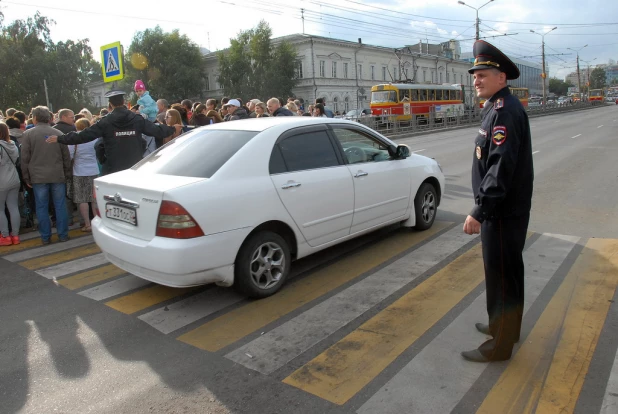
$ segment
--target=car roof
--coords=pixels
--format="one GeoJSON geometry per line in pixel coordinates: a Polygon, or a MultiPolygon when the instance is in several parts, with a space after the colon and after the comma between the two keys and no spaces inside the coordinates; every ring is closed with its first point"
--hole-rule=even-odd
{"type": "Polygon", "coordinates": [[[282,117],[274,117],[254,118],[223,122],[206,126],[201,128],[224,130],[250,131],[261,132],[273,127],[284,125],[290,128],[294,128],[299,127],[318,124],[347,124],[359,126],[358,123],[338,118],[310,117],[304,116],[284,116],[282,117]]]}

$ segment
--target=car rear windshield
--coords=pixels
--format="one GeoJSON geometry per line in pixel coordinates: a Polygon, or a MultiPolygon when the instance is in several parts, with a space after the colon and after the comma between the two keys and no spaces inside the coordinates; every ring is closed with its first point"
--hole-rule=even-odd
{"type": "Polygon", "coordinates": [[[180,136],[154,152],[132,167],[133,170],[166,175],[209,178],[217,172],[231,157],[255,136],[259,133],[255,131],[210,130],[206,127],[180,136]]]}

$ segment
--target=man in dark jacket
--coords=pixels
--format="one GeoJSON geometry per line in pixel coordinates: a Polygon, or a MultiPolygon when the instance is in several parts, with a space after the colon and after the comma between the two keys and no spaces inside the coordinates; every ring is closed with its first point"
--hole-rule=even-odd
{"type": "Polygon", "coordinates": [[[230,121],[244,119],[248,119],[249,115],[244,107],[242,109],[240,102],[236,99],[230,99],[226,105],[228,113],[225,120],[230,121]]]}
{"type": "MultiPolygon", "coordinates": [[[[75,122],[75,116],[73,111],[69,109],[61,109],[58,113],[58,117],[59,121],[54,125],[54,128],[60,130],[63,134],[67,134],[71,132],[76,131],[75,122]]],[[[74,212],[73,202],[71,198],[67,197],[65,201],[68,217],[68,224],[69,226],[73,225],[73,210],[74,212]]],[[[68,150],[72,159],[75,155],[76,148],[73,147],[68,150]]],[[[70,178],[67,183],[67,186],[73,186],[70,178]]],[[[55,215],[55,209],[53,213],[55,215]]]]}
{"type": "Polygon", "coordinates": [[[86,143],[101,137],[104,148],[104,158],[102,165],[102,175],[108,174],[127,169],[131,167],[142,159],[145,149],[145,142],[142,137],[142,133],[155,137],[158,146],[166,137],[179,135],[182,127],[178,125],[172,127],[165,125],[157,125],[130,111],[124,105],[124,91],[110,91],[106,95],[112,107],[112,111],[97,123],[79,132],[72,132],[58,136],[49,136],[46,142],[51,143],[57,142],[62,144],[71,145],[86,143]]]}
{"type": "Polygon", "coordinates": [[[272,98],[267,101],[267,105],[268,109],[272,116],[294,116],[294,115],[291,111],[284,107],[282,107],[280,102],[278,98],[272,98]]]}
{"type": "Polygon", "coordinates": [[[468,235],[481,233],[489,324],[476,323],[476,330],[494,337],[480,345],[478,349],[462,352],[463,358],[476,362],[502,361],[510,358],[515,343],[519,341],[524,305],[524,271],[523,252],[530,215],[534,176],[530,128],[527,114],[517,97],[511,94],[506,80],[519,78],[519,71],[516,65],[499,50],[487,42],[480,40],[474,44],[474,66],[468,71],[473,75],[478,97],[486,100],[482,113],[481,127],[476,138],[472,170],[472,186],[475,204],[465,221],[463,229],[468,235]]]}

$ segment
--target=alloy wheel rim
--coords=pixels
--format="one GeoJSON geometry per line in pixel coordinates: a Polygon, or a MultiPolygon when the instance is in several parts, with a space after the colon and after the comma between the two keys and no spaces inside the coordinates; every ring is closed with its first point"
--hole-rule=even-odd
{"type": "Polygon", "coordinates": [[[281,246],[273,242],[268,242],[261,244],[254,252],[250,264],[250,272],[252,281],[254,285],[261,289],[269,289],[279,283],[284,273],[285,265],[285,255],[281,246]]]}
{"type": "Polygon", "coordinates": [[[421,208],[421,212],[422,218],[425,223],[430,223],[434,216],[436,208],[435,203],[435,198],[433,192],[427,192],[424,196],[421,208]]]}

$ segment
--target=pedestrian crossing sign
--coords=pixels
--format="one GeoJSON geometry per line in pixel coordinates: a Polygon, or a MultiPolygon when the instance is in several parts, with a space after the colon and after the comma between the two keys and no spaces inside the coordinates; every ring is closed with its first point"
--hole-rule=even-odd
{"type": "Polygon", "coordinates": [[[119,41],[101,47],[101,61],[103,78],[104,82],[110,82],[123,79],[124,75],[122,46],[119,41]]]}

